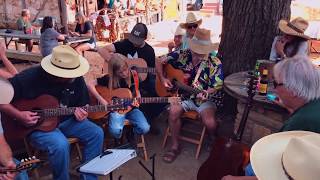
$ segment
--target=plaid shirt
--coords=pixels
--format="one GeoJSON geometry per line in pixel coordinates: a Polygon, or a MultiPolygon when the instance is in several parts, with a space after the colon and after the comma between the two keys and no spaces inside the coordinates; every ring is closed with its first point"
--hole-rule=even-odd
{"type": "Polygon", "coordinates": [[[169,63],[174,67],[183,71],[184,73],[189,75],[189,79],[186,79],[187,85],[192,86],[200,90],[206,90],[210,88],[214,88],[218,90],[222,89],[223,81],[222,62],[216,57],[212,56],[214,55],[209,54],[208,60],[204,60],[195,66],[192,63],[192,55],[190,50],[186,48],[186,50],[175,51],[167,55],[168,63],[169,63]],[[197,81],[193,84],[192,84],[200,67],[202,68],[200,75],[197,81]]]}

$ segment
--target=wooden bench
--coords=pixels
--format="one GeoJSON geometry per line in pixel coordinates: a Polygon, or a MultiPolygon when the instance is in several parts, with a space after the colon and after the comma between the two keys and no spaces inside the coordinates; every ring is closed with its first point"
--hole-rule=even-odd
{"type": "Polygon", "coordinates": [[[35,62],[41,62],[41,61],[43,57],[41,54],[32,52],[22,52],[14,50],[7,49],[6,52],[6,56],[10,59],[19,60],[23,60],[35,62]]]}

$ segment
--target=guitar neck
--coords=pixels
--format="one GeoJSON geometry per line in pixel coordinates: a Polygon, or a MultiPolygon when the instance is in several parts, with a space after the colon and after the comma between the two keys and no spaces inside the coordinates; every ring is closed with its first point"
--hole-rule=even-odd
{"type": "Polygon", "coordinates": [[[139,73],[150,73],[155,74],[156,72],[155,68],[149,68],[151,67],[146,68],[140,67],[135,67],[135,70],[139,73]]]}
{"type": "Polygon", "coordinates": [[[143,97],[139,98],[134,98],[136,99],[128,98],[123,98],[121,99],[127,102],[132,102],[133,100],[137,100],[138,102],[142,104],[155,103],[168,103],[170,102],[170,98],[172,97],[143,97]]]}
{"type": "MultiPolygon", "coordinates": [[[[75,113],[76,107],[70,107],[66,108],[62,108],[48,109],[40,110],[40,112],[41,113],[45,116],[48,117],[62,116],[71,115],[75,113]]],[[[86,106],[80,107],[83,109],[88,112],[97,112],[108,111],[114,107],[113,105],[109,106],[103,105],[96,105],[94,106],[86,106]]],[[[35,111],[38,112],[39,112],[39,111],[35,111]]]]}
{"type": "Polygon", "coordinates": [[[0,169],[0,174],[5,174],[9,172],[16,172],[19,170],[15,169],[1,168],[0,169]]]}

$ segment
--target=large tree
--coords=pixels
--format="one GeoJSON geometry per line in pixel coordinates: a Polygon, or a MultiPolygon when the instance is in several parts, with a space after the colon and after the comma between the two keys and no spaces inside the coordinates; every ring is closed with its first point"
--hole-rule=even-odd
{"type": "Polygon", "coordinates": [[[279,19],[289,19],[290,15],[290,10],[291,0],[223,0],[223,23],[222,28],[221,41],[219,49],[219,53],[222,58],[223,65],[225,74],[228,75],[236,72],[253,69],[255,63],[257,59],[268,59],[269,57],[271,47],[274,37],[279,33],[278,26],[279,19]]]}

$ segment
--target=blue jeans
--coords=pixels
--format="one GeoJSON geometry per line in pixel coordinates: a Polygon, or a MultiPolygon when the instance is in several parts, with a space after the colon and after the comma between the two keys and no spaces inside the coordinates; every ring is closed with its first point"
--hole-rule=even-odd
{"type": "MultiPolygon", "coordinates": [[[[74,137],[79,139],[84,146],[83,155],[83,162],[88,161],[99,155],[102,151],[104,134],[102,129],[98,126],[91,122],[87,119],[81,122],[77,121],[73,116],[68,119],[60,123],[58,127],[54,130],[49,132],[35,131],[29,136],[31,144],[36,148],[48,152],[48,158],[51,165],[53,169],[53,178],[57,180],[69,180],[69,173],[68,173],[70,161],[69,143],[66,137],[74,137]]],[[[89,174],[81,174],[81,179],[92,180],[97,179],[97,176],[89,174]]]]}
{"type": "Polygon", "coordinates": [[[112,136],[118,139],[121,138],[124,122],[126,119],[130,121],[130,122],[133,126],[134,133],[137,134],[145,134],[149,131],[150,127],[150,126],[147,121],[147,120],[144,115],[138,108],[135,108],[125,114],[120,114],[116,112],[114,112],[110,113],[109,120],[109,131],[112,136]]]}
{"type": "MultiPolygon", "coordinates": [[[[28,178],[29,180],[28,175],[26,171],[21,171],[20,173],[16,175],[15,180],[28,180],[28,178]]],[[[14,159],[14,160],[17,165],[21,162],[16,159],[14,159]]]]}

